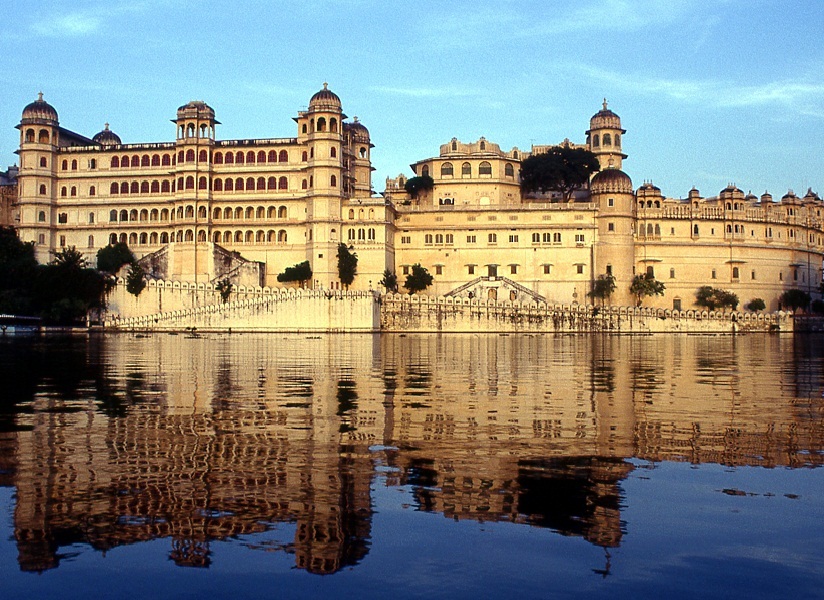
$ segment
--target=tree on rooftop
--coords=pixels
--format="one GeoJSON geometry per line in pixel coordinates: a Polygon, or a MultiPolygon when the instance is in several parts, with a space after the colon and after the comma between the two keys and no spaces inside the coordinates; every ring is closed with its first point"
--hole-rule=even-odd
{"type": "Polygon", "coordinates": [[[521,189],[525,193],[556,191],[561,193],[565,202],[570,201],[573,191],[588,184],[590,176],[601,168],[596,154],[583,148],[575,148],[568,146],[556,146],[549,149],[547,153],[533,154],[521,162],[521,189]]]}
{"type": "Polygon", "coordinates": [[[407,180],[404,187],[406,192],[409,193],[412,198],[416,198],[421,191],[427,191],[433,189],[434,185],[434,181],[432,177],[428,175],[422,175],[420,176],[413,177],[407,180]]]}

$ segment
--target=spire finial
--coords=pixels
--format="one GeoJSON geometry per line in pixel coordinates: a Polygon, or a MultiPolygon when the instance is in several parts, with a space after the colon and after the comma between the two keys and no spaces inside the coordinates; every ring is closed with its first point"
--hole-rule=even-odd
{"type": "Polygon", "coordinates": [[[603,110],[607,110],[607,100],[604,96],[603,103],[603,110]]]}
{"type": "Polygon", "coordinates": [[[42,92],[38,92],[38,101],[43,101],[43,92],[41,91],[42,92]]]}
{"type": "Polygon", "coordinates": [[[323,89],[326,90],[328,89],[328,82],[324,82],[323,85],[323,89]]]}
{"type": "Polygon", "coordinates": [[[107,122],[105,123],[104,124],[104,128],[107,132],[109,129],[109,123],[107,122]]]}

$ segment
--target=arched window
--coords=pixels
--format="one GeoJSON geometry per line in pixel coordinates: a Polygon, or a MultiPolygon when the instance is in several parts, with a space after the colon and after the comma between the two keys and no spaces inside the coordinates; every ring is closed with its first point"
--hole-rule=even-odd
{"type": "Polygon", "coordinates": [[[224,218],[227,219],[232,219],[233,213],[232,209],[228,207],[227,206],[224,210],[224,218]]]}
{"type": "Polygon", "coordinates": [[[185,241],[190,242],[194,240],[194,237],[193,232],[191,229],[187,229],[185,233],[185,241]]]}
{"type": "Polygon", "coordinates": [[[134,181],[130,184],[130,188],[129,192],[132,194],[138,194],[140,190],[140,186],[138,182],[134,181]]]}
{"type": "Polygon", "coordinates": [[[150,185],[148,181],[143,181],[140,185],[140,193],[144,194],[148,194],[150,190],[150,185]]]}
{"type": "Polygon", "coordinates": [[[263,230],[258,230],[255,236],[255,240],[257,243],[261,243],[265,241],[265,234],[263,230]]]}
{"type": "Polygon", "coordinates": [[[223,235],[223,239],[224,243],[231,243],[232,241],[232,233],[228,231],[225,231],[223,235]]]}
{"type": "Polygon", "coordinates": [[[247,220],[251,220],[254,216],[254,208],[252,207],[247,207],[245,210],[245,217],[247,220]]]}
{"type": "Polygon", "coordinates": [[[185,154],[183,150],[180,150],[178,153],[178,157],[177,159],[179,163],[183,163],[184,162],[185,154]]]}
{"type": "Polygon", "coordinates": [[[330,186],[332,187],[336,187],[337,185],[337,179],[335,175],[331,175],[330,178],[330,186]]]}
{"type": "Polygon", "coordinates": [[[274,150],[270,150],[268,154],[268,162],[273,163],[277,162],[277,152],[274,150]]]}
{"type": "Polygon", "coordinates": [[[152,209],[150,213],[150,220],[153,221],[158,221],[158,219],[159,213],[157,209],[152,209]]]}
{"type": "Polygon", "coordinates": [[[302,161],[305,162],[308,160],[308,155],[306,151],[303,151],[302,154],[302,161]]]}
{"type": "Polygon", "coordinates": [[[350,227],[347,231],[347,237],[349,241],[354,241],[355,239],[355,229],[350,227]]]}
{"type": "Polygon", "coordinates": [[[142,209],[139,214],[139,221],[144,222],[148,220],[148,210],[146,209],[142,209]]]}
{"type": "Polygon", "coordinates": [[[214,155],[213,160],[214,164],[223,164],[223,156],[222,152],[216,152],[214,155]]]}
{"type": "Polygon", "coordinates": [[[117,242],[117,234],[115,233],[111,233],[109,237],[109,244],[112,245],[116,244],[117,242]]]}
{"type": "Polygon", "coordinates": [[[161,193],[169,193],[170,191],[170,184],[169,180],[163,180],[161,184],[161,193]]]}
{"type": "Polygon", "coordinates": [[[94,212],[90,212],[89,215],[89,222],[90,224],[94,224],[95,222],[95,214],[94,212]]]}
{"type": "Polygon", "coordinates": [[[131,246],[137,245],[137,233],[131,233],[129,236],[128,241],[129,239],[128,244],[131,246]]]}
{"type": "Polygon", "coordinates": [[[234,218],[238,220],[242,219],[243,215],[243,209],[240,207],[236,207],[234,213],[234,218]]]}
{"type": "MultiPolygon", "coordinates": [[[[39,191],[40,195],[46,195],[46,190],[47,192],[46,185],[42,183],[39,187],[39,191]]],[[[115,189],[116,189],[118,184],[114,183],[112,184],[115,189]]],[[[117,193],[116,191],[113,193],[117,193]]]]}
{"type": "Polygon", "coordinates": [[[125,168],[129,167],[130,161],[129,162],[129,157],[125,155],[123,155],[120,160],[121,168],[125,168]]]}
{"type": "Polygon", "coordinates": [[[259,177],[257,180],[257,186],[256,186],[258,190],[265,190],[266,188],[266,179],[263,177],[259,177]]]}
{"type": "Polygon", "coordinates": [[[348,216],[349,219],[352,220],[355,218],[355,213],[354,209],[349,209],[348,216]]]}
{"type": "Polygon", "coordinates": [[[594,134],[592,138],[592,146],[595,147],[599,147],[600,145],[600,138],[598,134],[594,134]]]}
{"type": "Polygon", "coordinates": [[[225,163],[228,164],[234,164],[234,154],[230,152],[227,152],[225,156],[225,163]]]}
{"type": "MultiPolygon", "coordinates": [[[[35,133],[33,129],[27,129],[25,135],[25,141],[28,142],[34,142],[35,140],[35,133]]],[[[48,139],[47,136],[45,142],[43,141],[42,130],[41,131],[41,138],[40,142],[43,143],[47,143],[48,139]]]]}
{"type": "Polygon", "coordinates": [[[254,239],[254,232],[250,230],[247,230],[245,236],[245,242],[248,243],[252,243],[254,239]]]}
{"type": "Polygon", "coordinates": [[[471,167],[470,163],[466,162],[464,162],[461,167],[461,170],[462,176],[471,176],[471,167]]]}
{"type": "MultiPolygon", "coordinates": [[[[40,211],[38,214],[38,222],[45,222],[46,220],[46,215],[45,211],[40,211]]],[[[116,211],[111,211],[115,213],[115,221],[116,219],[116,211]]]]}
{"type": "Polygon", "coordinates": [[[114,155],[111,159],[111,163],[110,164],[111,168],[118,168],[120,165],[119,157],[115,156],[114,155]]]}
{"type": "Polygon", "coordinates": [[[647,224],[647,235],[649,236],[653,236],[654,229],[652,224],[647,224]]]}
{"type": "Polygon", "coordinates": [[[441,177],[453,177],[453,167],[452,163],[447,162],[442,164],[441,169],[441,177]]]}
{"type": "Polygon", "coordinates": [[[301,185],[301,189],[306,190],[308,187],[308,183],[306,179],[303,179],[301,185]]]}
{"type": "Polygon", "coordinates": [[[147,244],[148,240],[148,234],[144,232],[140,234],[139,241],[139,245],[143,245],[147,244]]]}
{"type": "Polygon", "coordinates": [[[279,153],[278,158],[278,162],[288,162],[288,152],[285,150],[281,150],[279,153]]]}
{"type": "Polygon", "coordinates": [[[421,172],[421,175],[424,176],[429,176],[429,166],[427,165],[423,165],[421,172]]]}
{"type": "Polygon", "coordinates": [[[129,213],[129,221],[134,222],[138,220],[138,213],[137,209],[132,209],[129,213]]]}
{"type": "Polygon", "coordinates": [[[267,217],[268,219],[272,219],[276,217],[276,208],[273,206],[269,206],[267,210],[267,217]]]}
{"type": "Polygon", "coordinates": [[[61,164],[61,170],[68,170],[68,161],[64,159],[61,164]]]}
{"type": "Polygon", "coordinates": [[[185,161],[188,162],[194,162],[195,158],[195,153],[193,149],[190,149],[186,151],[185,156],[185,161]]]}
{"type": "Polygon", "coordinates": [[[620,134],[615,134],[614,139],[614,143],[615,147],[620,148],[621,146],[621,141],[620,134]]]}
{"type": "Polygon", "coordinates": [[[265,209],[263,206],[259,206],[256,211],[255,219],[264,219],[265,217],[265,209]]]}
{"type": "Polygon", "coordinates": [[[265,151],[261,150],[260,150],[257,155],[257,162],[260,163],[265,163],[266,161],[266,155],[265,151]]]}
{"type": "Polygon", "coordinates": [[[113,182],[110,187],[110,193],[111,195],[115,195],[119,193],[119,187],[117,182],[113,182]]]}
{"type": "Polygon", "coordinates": [[[220,208],[214,208],[213,213],[213,220],[218,220],[221,218],[222,212],[220,208]]]}
{"type": "Polygon", "coordinates": [[[149,239],[149,243],[152,245],[156,245],[158,242],[158,233],[154,232],[150,234],[149,239]]]}
{"type": "Polygon", "coordinates": [[[171,162],[170,155],[165,153],[162,157],[161,162],[162,166],[170,166],[171,162]]]}
{"type": "Polygon", "coordinates": [[[198,182],[198,189],[207,189],[207,178],[204,176],[200,176],[198,182]]]}
{"type": "Polygon", "coordinates": [[[509,178],[514,178],[514,168],[512,164],[507,163],[505,166],[505,176],[509,178]]]}
{"type": "Polygon", "coordinates": [[[205,149],[201,149],[199,153],[199,162],[204,163],[208,163],[208,154],[206,150],[205,149]]]}
{"type": "Polygon", "coordinates": [[[246,180],[246,190],[249,191],[254,191],[255,189],[255,179],[249,176],[246,180]]]}
{"type": "Polygon", "coordinates": [[[190,175],[186,177],[185,184],[185,188],[188,189],[194,189],[194,177],[190,175]]]}
{"type": "Polygon", "coordinates": [[[492,169],[491,164],[487,161],[482,161],[479,166],[479,175],[492,175],[492,169]]]}
{"type": "Polygon", "coordinates": [[[151,166],[160,166],[160,156],[156,154],[153,154],[151,158],[151,166]]]}
{"type": "Polygon", "coordinates": [[[140,157],[136,155],[135,155],[131,157],[131,167],[139,167],[140,165],[140,157]]]}
{"type": "MultiPolygon", "coordinates": [[[[357,238],[360,242],[361,241],[365,240],[365,228],[359,228],[357,231],[357,238]]],[[[428,237],[431,238],[431,235],[427,234],[428,237]]]]}
{"type": "Polygon", "coordinates": [[[278,182],[278,189],[283,190],[289,189],[288,188],[288,180],[286,176],[280,176],[278,182]]]}
{"type": "Polygon", "coordinates": [[[150,166],[150,157],[147,155],[143,155],[141,158],[141,167],[146,167],[150,166]]]}
{"type": "Polygon", "coordinates": [[[157,180],[153,180],[151,183],[151,193],[159,193],[160,189],[160,182],[157,180]]]}
{"type": "Polygon", "coordinates": [[[739,269],[739,267],[733,267],[732,272],[732,276],[734,279],[738,279],[740,274],[739,269]]]}
{"type": "Polygon", "coordinates": [[[609,133],[604,133],[602,139],[604,147],[605,146],[611,146],[611,137],[609,133]]]}
{"type": "Polygon", "coordinates": [[[338,124],[337,119],[331,117],[330,122],[330,131],[334,133],[338,132],[338,124]]]}
{"type": "Polygon", "coordinates": [[[336,158],[337,152],[335,147],[331,147],[330,150],[330,157],[332,158],[336,158]]]}
{"type": "Polygon", "coordinates": [[[376,230],[373,228],[369,228],[367,232],[367,239],[371,241],[375,241],[376,237],[376,230]]]}
{"type": "Polygon", "coordinates": [[[276,178],[272,176],[268,178],[267,187],[269,189],[276,189],[276,183],[277,185],[276,178]]]}
{"type": "Polygon", "coordinates": [[[359,152],[359,157],[362,158],[366,158],[367,154],[367,150],[366,147],[360,147],[359,152]]]}
{"type": "Polygon", "coordinates": [[[193,218],[194,216],[194,207],[191,205],[187,205],[185,211],[185,217],[188,218],[193,218]]]}
{"type": "Polygon", "coordinates": [[[255,155],[254,151],[249,151],[247,152],[246,157],[246,162],[250,164],[256,163],[255,162],[255,155]]]}
{"type": "Polygon", "coordinates": [[[119,237],[119,242],[126,244],[128,239],[126,233],[121,233],[119,237]]]}
{"type": "Polygon", "coordinates": [[[244,162],[244,155],[242,151],[238,151],[235,157],[237,165],[238,164],[243,164],[244,162]]]}
{"type": "Polygon", "coordinates": [[[699,227],[696,223],[693,227],[693,235],[698,236],[699,234],[699,227]]]}
{"type": "Polygon", "coordinates": [[[129,192],[129,184],[126,182],[122,182],[120,185],[120,193],[123,194],[128,194],[129,192]]]}
{"type": "Polygon", "coordinates": [[[165,208],[161,210],[160,216],[160,220],[163,221],[168,221],[169,219],[169,210],[165,208]]]}
{"type": "Polygon", "coordinates": [[[225,183],[224,190],[228,192],[233,191],[234,189],[234,183],[232,179],[230,178],[226,178],[225,183]]]}
{"type": "Polygon", "coordinates": [[[659,224],[655,224],[654,228],[654,232],[655,236],[659,236],[661,235],[661,231],[660,226],[659,224]]]}
{"type": "Polygon", "coordinates": [[[287,217],[287,207],[285,206],[280,206],[278,209],[278,218],[286,219],[287,217]]]}
{"type": "Polygon", "coordinates": [[[326,121],[324,117],[321,117],[317,119],[317,131],[320,132],[324,132],[326,129],[326,121]]]}
{"type": "MultiPolygon", "coordinates": [[[[183,219],[184,213],[184,209],[182,206],[177,208],[176,215],[178,220],[179,220],[183,219]]],[[[175,214],[174,211],[173,214],[175,214]]]]}
{"type": "Polygon", "coordinates": [[[198,209],[198,218],[201,219],[206,219],[207,217],[207,210],[205,206],[200,206],[198,209]]]}
{"type": "Polygon", "coordinates": [[[163,244],[168,244],[169,242],[169,234],[166,232],[162,232],[160,236],[160,243],[163,244]]]}
{"type": "Polygon", "coordinates": [[[287,242],[287,233],[285,230],[282,230],[278,231],[278,242],[282,242],[283,243],[287,242]]]}
{"type": "Polygon", "coordinates": [[[213,190],[216,191],[223,191],[223,182],[221,179],[217,179],[213,181],[213,190]]]}
{"type": "Polygon", "coordinates": [[[217,231],[216,230],[213,234],[213,242],[217,244],[218,243],[220,243],[221,239],[221,233],[217,231]]]}

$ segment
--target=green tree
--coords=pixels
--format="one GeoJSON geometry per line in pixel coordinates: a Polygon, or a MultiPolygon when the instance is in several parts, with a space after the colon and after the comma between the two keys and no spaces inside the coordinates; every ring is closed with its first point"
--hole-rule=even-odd
{"type": "Polygon", "coordinates": [[[784,308],[793,312],[800,308],[805,309],[810,305],[811,299],[810,295],[806,292],[797,288],[793,288],[785,291],[780,297],[779,301],[784,308]]]}
{"type": "Polygon", "coordinates": [[[113,285],[112,279],[94,269],[88,268],[82,254],[73,247],[68,247],[56,253],[54,259],[50,264],[41,266],[37,270],[32,292],[33,300],[41,317],[48,322],[60,324],[72,324],[84,319],[90,311],[102,309],[105,305],[105,297],[113,285]]]}
{"type": "Polygon", "coordinates": [[[766,309],[766,305],[763,299],[759,298],[754,298],[744,307],[750,311],[757,312],[766,309]]]}
{"type": "Polygon", "coordinates": [[[404,287],[410,295],[427,289],[433,283],[433,277],[426,268],[417,263],[412,265],[410,273],[407,276],[404,285],[404,287]]]}
{"type": "Polygon", "coordinates": [[[549,149],[547,153],[533,154],[521,162],[521,188],[524,193],[556,191],[561,193],[565,202],[570,201],[573,191],[588,184],[590,176],[600,169],[600,164],[596,155],[589,150],[567,146],[556,146],[549,149]]]}
{"type": "Polygon", "coordinates": [[[145,280],[145,274],[141,266],[136,262],[132,262],[129,269],[126,279],[126,283],[127,291],[137,297],[139,296],[147,284],[145,280]]]}
{"type": "Polygon", "coordinates": [[[592,284],[592,290],[587,295],[591,298],[600,300],[602,305],[609,299],[616,288],[615,277],[611,274],[603,274],[598,276],[592,284]]]}
{"type": "Polygon", "coordinates": [[[413,177],[407,180],[404,187],[407,193],[409,193],[412,198],[416,198],[421,191],[425,191],[433,189],[434,185],[434,179],[428,175],[422,175],[420,176],[413,177]]]}
{"type": "Polygon", "coordinates": [[[725,290],[708,286],[701,286],[697,291],[695,305],[712,310],[727,308],[735,310],[739,303],[738,297],[735,293],[725,290]]]}
{"type": "Polygon", "coordinates": [[[309,261],[304,261],[291,267],[286,268],[283,273],[278,274],[277,281],[282,283],[293,282],[299,282],[301,287],[305,287],[305,283],[311,279],[313,273],[309,261]]]}
{"type": "Polygon", "coordinates": [[[32,315],[36,312],[33,304],[32,293],[32,285],[35,279],[38,267],[35,257],[33,242],[23,242],[19,239],[16,231],[10,227],[0,227],[0,313],[7,313],[25,315],[32,315]]]}
{"type": "Polygon", "coordinates": [[[357,273],[358,258],[356,253],[344,243],[339,243],[337,251],[337,264],[339,279],[346,289],[352,284],[357,273]]]}
{"type": "Polygon", "coordinates": [[[135,262],[135,256],[124,242],[119,242],[99,249],[97,253],[97,269],[108,273],[115,274],[125,265],[135,262]]]}
{"type": "Polygon", "coordinates": [[[641,274],[635,276],[630,286],[630,291],[636,298],[636,306],[640,307],[645,296],[664,295],[665,285],[661,282],[657,281],[651,273],[641,274]]]}
{"type": "Polygon", "coordinates": [[[232,289],[232,284],[228,278],[224,278],[215,285],[215,289],[219,292],[223,303],[228,302],[232,289]]]}
{"type": "Polygon", "coordinates": [[[383,273],[383,277],[378,283],[386,288],[389,292],[397,293],[398,289],[398,282],[397,277],[394,272],[387,269],[383,273]]]}

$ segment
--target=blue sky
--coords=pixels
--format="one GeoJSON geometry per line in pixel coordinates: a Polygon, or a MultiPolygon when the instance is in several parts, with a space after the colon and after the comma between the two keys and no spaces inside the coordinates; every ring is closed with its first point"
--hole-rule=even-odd
{"type": "Polygon", "coordinates": [[[590,118],[605,96],[626,127],[624,168],[637,186],[650,179],[669,196],[683,197],[694,184],[705,195],[714,195],[730,182],[759,194],[768,189],[777,199],[790,188],[802,195],[809,186],[824,196],[824,43],[824,1],[815,0],[586,0],[496,1],[284,0],[280,1],[180,0],[83,1],[5,0],[0,25],[0,166],[14,164],[20,111],[40,90],[59,113],[62,126],[92,137],[108,121],[125,143],[173,141],[175,109],[191,99],[205,100],[217,111],[219,139],[295,136],[293,118],[325,80],[342,99],[345,114],[359,117],[373,135],[374,190],[382,192],[386,175],[409,174],[409,163],[437,154],[439,145],[455,137],[468,142],[483,136],[507,149],[563,141],[583,142],[590,118]]]}

